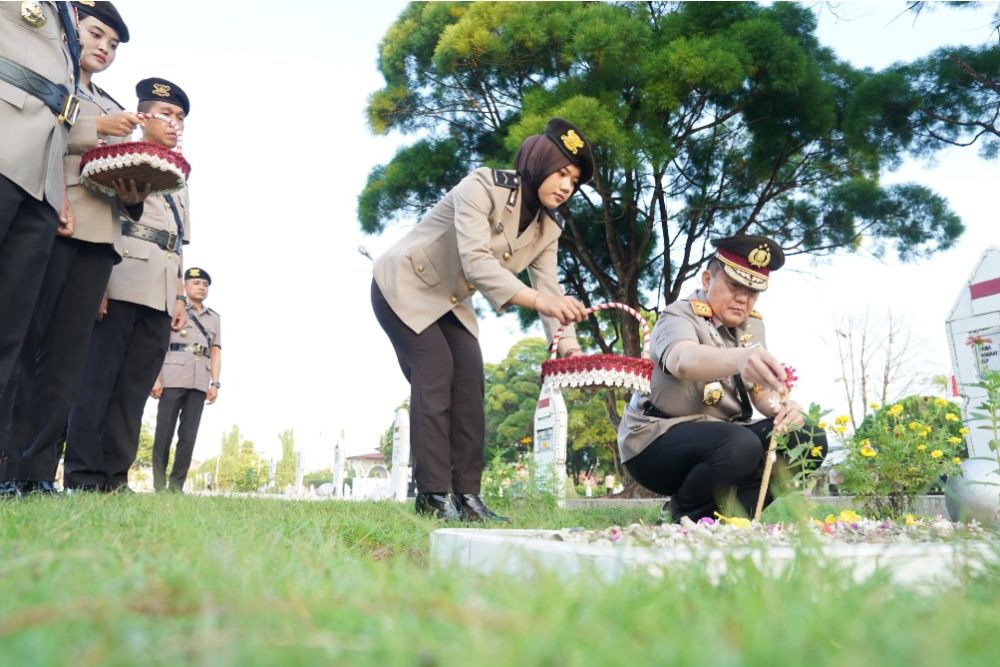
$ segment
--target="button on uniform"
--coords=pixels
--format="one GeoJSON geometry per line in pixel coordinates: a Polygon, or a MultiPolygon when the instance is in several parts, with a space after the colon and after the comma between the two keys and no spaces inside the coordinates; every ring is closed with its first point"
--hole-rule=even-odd
{"type": "Polygon", "coordinates": [[[505,261],[510,259],[511,258],[511,254],[509,251],[505,251],[502,256],[505,261]]]}
{"type": "Polygon", "coordinates": [[[423,272],[425,267],[422,265],[418,265],[416,268],[417,272],[423,272]]]}
{"type": "Polygon", "coordinates": [[[459,300],[457,296],[451,296],[450,298],[450,302],[453,304],[457,304],[459,300]]]}

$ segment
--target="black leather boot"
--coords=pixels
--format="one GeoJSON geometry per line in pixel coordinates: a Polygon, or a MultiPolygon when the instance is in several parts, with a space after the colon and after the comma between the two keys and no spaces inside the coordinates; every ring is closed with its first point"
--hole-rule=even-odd
{"type": "Polygon", "coordinates": [[[462,519],[468,521],[479,521],[510,522],[509,517],[499,515],[489,509],[479,494],[456,494],[458,509],[461,514],[462,519]]]}
{"type": "Polygon", "coordinates": [[[446,492],[421,492],[416,495],[415,506],[416,512],[421,515],[430,516],[448,521],[456,521],[462,518],[460,513],[454,504],[451,495],[446,492]]]}

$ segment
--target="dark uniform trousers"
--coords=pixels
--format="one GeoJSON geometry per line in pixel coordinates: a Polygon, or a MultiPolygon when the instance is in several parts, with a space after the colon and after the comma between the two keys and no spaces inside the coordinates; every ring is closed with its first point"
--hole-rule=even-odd
{"type": "MultiPolygon", "coordinates": [[[[24,190],[4,176],[0,175],[0,397],[5,395],[8,382],[13,372],[34,308],[58,224],[58,215],[48,203],[34,199],[24,190]]],[[[9,412],[5,410],[0,415],[0,442],[0,479],[10,479],[15,471],[8,465],[11,459],[8,436],[9,424],[3,423],[9,412]]]]}
{"type": "Polygon", "coordinates": [[[69,488],[92,485],[111,490],[127,485],[129,469],[135,458],[138,446],[143,409],[168,349],[171,318],[165,312],[129,302],[110,300],[107,314],[94,327],[82,384],[69,418],[64,469],[65,485],[69,488]]]}
{"type": "MultiPolygon", "coordinates": [[[[704,517],[713,517],[726,497],[733,493],[749,517],[755,510],[763,475],[765,453],[769,445],[773,421],[769,419],[750,425],[721,422],[691,421],[673,426],[625,465],[631,475],[644,487],[671,498],[669,507],[675,519],[686,516],[695,521],[704,517]]],[[[827,453],[826,435],[821,432],[811,438],[813,445],[823,448],[820,457],[806,457],[819,464],[827,453]]],[[[789,437],[789,447],[793,447],[810,438],[804,431],[793,431],[789,437]]],[[[773,498],[769,488],[765,503],[769,504],[773,498]]]]}
{"type": "Polygon", "coordinates": [[[164,388],[159,401],[152,459],[154,489],[158,491],[166,487],[166,471],[172,439],[179,420],[178,440],[170,476],[169,483],[171,489],[182,490],[188,473],[207,393],[198,389],[184,388],[164,388]]]}
{"type": "Polygon", "coordinates": [[[485,436],[483,359],[477,339],[449,312],[419,334],[414,333],[394,312],[373,279],[371,291],[372,304],[377,319],[392,343],[404,375],[411,384],[410,411],[410,429],[411,449],[415,463],[413,474],[420,492],[453,492],[461,494],[479,494],[483,463],[485,436]]]}
{"type": "Polygon", "coordinates": [[[9,418],[10,450],[19,454],[19,462],[11,478],[23,481],[54,481],[61,447],[66,435],[66,423],[83,374],[90,339],[102,297],[107,286],[116,255],[111,245],[84,242],[60,237],[54,243],[26,338],[19,357],[17,371],[0,402],[9,418]]]}

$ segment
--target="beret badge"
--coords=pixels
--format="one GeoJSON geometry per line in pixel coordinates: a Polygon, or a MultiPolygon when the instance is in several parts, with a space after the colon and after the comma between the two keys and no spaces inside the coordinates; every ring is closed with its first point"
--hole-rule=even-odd
{"type": "Polygon", "coordinates": [[[577,154],[579,149],[585,146],[583,141],[573,129],[570,129],[567,133],[560,136],[560,138],[563,144],[573,155],[577,154]]]}
{"type": "Polygon", "coordinates": [[[171,86],[166,84],[158,83],[154,83],[152,87],[152,94],[162,98],[170,97],[171,91],[171,86]]]}

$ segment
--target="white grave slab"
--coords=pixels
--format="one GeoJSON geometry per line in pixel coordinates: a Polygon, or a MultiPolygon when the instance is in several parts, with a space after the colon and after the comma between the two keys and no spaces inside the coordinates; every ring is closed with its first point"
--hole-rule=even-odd
{"type": "Polygon", "coordinates": [[[534,419],[534,430],[533,451],[536,475],[540,484],[555,492],[558,498],[562,498],[565,494],[568,418],[565,402],[560,390],[545,383],[542,387],[536,407],[534,419]]]}
{"type": "MultiPolygon", "coordinates": [[[[741,547],[730,550],[682,547],[662,548],[569,543],[552,540],[552,530],[438,529],[431,534],[430,557],[432,565],[448,568],[460,567],[485,574],[505,574],[521,578],[533,569],[548,571],[569,579],[581,576],[596,576],[610,582],[628,572],[639,571],[655,575],[674,568],[698,566],[711,581],[717,582],[733,559],[751,561],[764,575],[777,576],[796,560],[796,550],[790,547],[741,547]]],[[[879,571],[887,571],[896,583],[924,586],[937,582],[954,584],[955,572],[967,567],[976,570],[1000,558],[1000,545],[967,541],[946,543],[884,544],[834,544],[821,546],[821,557],[850,572],[855,581],[862,581],[879,571]]]]}
{"type": "Polygon", "coordinates": [[[409,417],[407,408],[399,408],[396,413],[393,432],[393,443],[390,487],[396,500],[402,502],[406,501],[411,472],[409,464],[410,453],[409,417]]]}

